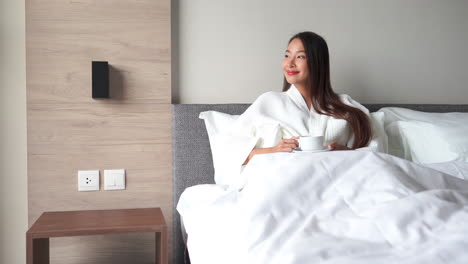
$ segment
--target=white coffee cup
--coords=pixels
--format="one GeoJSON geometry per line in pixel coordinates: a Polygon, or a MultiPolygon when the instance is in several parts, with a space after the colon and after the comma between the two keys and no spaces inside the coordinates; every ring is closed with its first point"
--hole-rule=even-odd
{"type": "Polygon", "coordinates": [[[301,136],[298,140],[299,144],[299,148],[304,151],[321,150],[325,147],[323,145],[324,141],[324,137],[322,136],[301,136]]]}

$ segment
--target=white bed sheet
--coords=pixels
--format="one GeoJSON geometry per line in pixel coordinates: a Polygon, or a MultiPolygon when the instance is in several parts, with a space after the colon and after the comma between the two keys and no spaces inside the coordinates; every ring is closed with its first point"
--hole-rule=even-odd
{"type": "Polygon", "coordinates": [[[242,190],[215,185],[199,185],[188,188],[181,196],[177,209],[181,215],[188,237],[187,244],[192,264],[229,263],[302,263],[468,263],[468,181],[460,178],[467,177],[468,167],[463,163],[430,164],[430,168],[388,155],[380,153],[360,151],[335,152],[318,153],[283,153],[256,155],[245,168],[242,175],[247,182],[242,190]],[[456,173],[452,176],[443,172],[456,173]]]}

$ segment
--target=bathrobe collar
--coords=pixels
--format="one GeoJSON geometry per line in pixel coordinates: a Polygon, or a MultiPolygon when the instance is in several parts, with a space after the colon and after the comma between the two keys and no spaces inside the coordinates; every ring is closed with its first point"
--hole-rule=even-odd
{"type": "MultiPolygon", "coordinates": [[[[310,111],[305,100],[300,92],[295,86],[291,84],[290,88],[286,91],[287,94],[292,101],[297,104],[300,108],[306,110],[304,111],[310,112],[310,111]]],[[[311,109],[313,109],[312,107],[311,109]]]]}

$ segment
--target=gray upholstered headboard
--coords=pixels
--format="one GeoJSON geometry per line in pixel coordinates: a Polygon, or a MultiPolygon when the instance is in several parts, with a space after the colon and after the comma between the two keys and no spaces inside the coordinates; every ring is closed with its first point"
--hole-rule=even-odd
{"type": "MultiPolygon", "coordinates": [[[[182,239],[180,225],[180,218],[175,208],[181,193],[188,187],[198,184],[209,183],[214,183],[213,175],[214,175],[211,152],[208,137],[205,128],[204,122],[198,118],[200,112],[209,110],[213,110],[231,114],[242,114],[250,104],[174,104],[173,109],[173,198],[174,205],[173,216],[173,264],[180,264],[184,263],[184,254],[185,246],[182,239]]],[[[376,111],[381,108],[390,106],[401,107],[428,112],[468,112],[468,105],[400,105],[378,104],[365,105],[371,112],[376,111]]]]}

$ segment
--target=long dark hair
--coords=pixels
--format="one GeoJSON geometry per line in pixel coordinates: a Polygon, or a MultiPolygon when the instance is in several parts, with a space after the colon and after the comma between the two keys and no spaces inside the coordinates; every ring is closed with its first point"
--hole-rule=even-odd
{"type": "MultiPolygon", "coordinates": [[[[317,113],[337,118],[346,120],[349,124],[354,135],[353,149],[367,146],[372,136],[372,130],[370,122],[366,114],[359,109],[345,104],[340,101],[338,95],[333,91],[330,80],[330,68],[328,47],[325,40],[317,34],[312,32],[302,32],[293,36],[288,43],[295,39],[300,39],[304,47],[307,58],[307,64],[310,76],[310,85],[309,89],[313,108],[317,113]]],[[[283,91],[287,91],[291,85],[284,77],[283,91]]]]}

